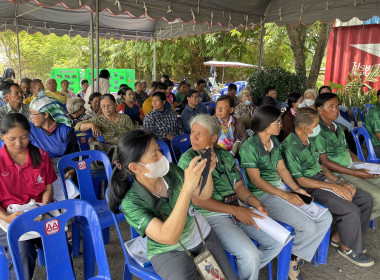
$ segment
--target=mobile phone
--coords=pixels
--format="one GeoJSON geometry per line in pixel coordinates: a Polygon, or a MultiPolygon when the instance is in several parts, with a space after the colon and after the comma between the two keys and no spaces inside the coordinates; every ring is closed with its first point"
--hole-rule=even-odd
{"type": "Polygon", "coordinates": [[[199,197],[204,188],[207,181],[208,175],[210,169],[211,153],[211,148],[209,147],[201,156],[200,162],[201,160],[207,159],[205,168],[204,169],[202,173],[201,179],[201,183],[199,193],[198,195],[199,197]]]}
{"type": "Polygon", "coordinates": [[[311,204],[314,200],[314,198],[310,196],[306,196],[306,195],[295,192],[291,192],[297,195],[302,199],[305,204],[311,204]]]}

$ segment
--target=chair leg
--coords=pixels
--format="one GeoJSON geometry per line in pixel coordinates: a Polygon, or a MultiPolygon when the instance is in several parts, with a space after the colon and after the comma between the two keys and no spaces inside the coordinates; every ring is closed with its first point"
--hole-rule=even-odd
{"type": "Polygon", "coordinates": [[[104,244],[109,244],[110,238],[110,229],[108,226],[107,228],[103,228],[102,231],[103,236],[104,244]]]}
{"type": "Polygon", "coordinates": [[[130,272],[127,264],[125,262],[124,267],[124,271],[123,280],[132,280],[132,276],[131,272],[130,272]]]}
{"type": "Polygon", "coordinates": [[[37,249],[38,255],[39,265],[42,267],[46,266],[45,265],[44,253],[43,252],[41,249],[37,249]]]}
{"type": "Polygon", "coordinates": [[[238,276],[238,272],[236,262],[236,258],[235,256],[230,254],[229,252],[225,251],[231,265],[231,266],[233,269],[236,276],[237,278],[238,276]]]}
{"type": "Polygon", "coordinates": [[[319,246],[317,252],[317,258],[318,264],[327,264],[327,259],[329,246],[330,236],[331,227],[330,227],[322,241],[319,246]]]}
{"type": "Polygon", "coordinates": [[[96,260],[95,255],[95,251],[94,251],[92,239],[90,231],[88,227],[84,227],[82,231],[83,237],[83,253],[84,273],[84,279],[89,279],[94,276],[95,276],[95,264],[96,260]]]}
{"type": "Polygon", "coordinates": [[[72,223],[72,229],[71,227],[72,233],[72,247],[73,249],[72,254],[74,258],[79,256],[80,252],[80,227],[74,223],[72,223]]]}
{"type": "Polygon", "coordinates": [[[317,252],[316,252],[313,257],[312,261],[314,265],[314,266],[318,266],[318,263],[317,252]]]}
{"type": "Polygon", "coordinates": [[[0,247],[0,279],[9,279],[9,270],[8,268],[9,262],[7,258],[3,247],[0,247]]]}
{"type": "Polygon", "coordinates": [[[272,265],[270,261],[267,265],[268,280],[272,280],[273,279],[272,272],[272,265]]]}
{"type": "Polygon", "coordinates": [[[375,223],[373,218],[370,222],[370,227],[373,229],[377,229],[375,227],[375,223]]]}
{"type": "Polygon", "coordinates": [[[277,273],[277,280],[288,280],[289,270],[290,266],[291,254],[292,250],[293,240],[291,240],[282,250],[278,256],[277,273]]]}

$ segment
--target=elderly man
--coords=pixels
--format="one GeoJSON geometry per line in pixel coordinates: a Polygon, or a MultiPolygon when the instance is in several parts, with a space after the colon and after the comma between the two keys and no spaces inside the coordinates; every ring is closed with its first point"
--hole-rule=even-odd
{"type": "Polygon", "coordinates": [[[39,79],[34,79],[31,83],[30,85],[32,94],[33,95],[27,98],[23,101],[24,104],[29,105],[35,97],[41,97],[45,96],[45,91],[44,86],[41,80],[39,79]]]}
{"type": "Polygon", "coordinates": [[[23,78],[21,81],[20,86],[22,90],[23,94],[23,99],[25,99],[31,96],[32,96],[32,94],[30,90],[30,86],[31,80],[27,78],[23,78]]]}
{"type": "Polygon", "coordinates": [[[46,85],[47,86],[47,90],[45,93],[45,95],[49,97],[54,98],[65,104],[67,102],[68,96],[65,92],[59,91],[57,91],[57,82],[55,79],[51,78],[47,80],[46,85]]]}
{"type": "Polygon", "coordinates": [[[277,96],[278,96],[276,88],[272,86],[268,87],[267,87],[264,92],[264,96],[268,96],[273,98],[275,100],[276,106],[279,109],[281,109],[281,105],[279,101],[277,100],[277,96]]]}
{"type": "Polygon", "coordinates": [[[21,88],[18,84],[12,83],[14,84],[6,84],[3,90],[3,94],[4,96],[8,101],[8,103],[0,109],[0,122],[4,116],[5,115],[9,113],[20,113],[22,114],[30,120],[30,114],[29,109],[27,105],[23,104],[23,93],[21,88]]]}

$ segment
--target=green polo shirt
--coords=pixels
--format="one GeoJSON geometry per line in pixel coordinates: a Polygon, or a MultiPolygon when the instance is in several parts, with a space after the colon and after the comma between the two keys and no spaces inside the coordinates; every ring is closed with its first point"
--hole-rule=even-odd
{"type": "MultiPolygon", "coordinates": [[[[235,187],[235,183],[241,180],[240,172],[237,168],[236,161],[228,151],[224,149],[216,148],[215,150],[217,158],[217,162],[216,167],[211,174],[213,179],[214,189],[213,188],[212,198],[223,203],[224,201],[223,197],[233,194],[235,187]]],[[[185,170],[188,167],[191,160],[199,154],[191,148],[183,154],[178,162],[178,166],[185,170]]],[[[205,217],[213,216],[222,214],[219,212],[212,212],[196,206],[194,207],[205,217]]]]}
{"type": "Polygon", "coordinates": [[[345,167],[351,166],[352,160],[348,148],[344,132],[340,125],[333,122],[336,126],[336,131],[334,132],[320,119],[320,124],[321,130],[318,136],[311,138],[311,142],[314,143],[316,148],[320,155],[323,154],[327,154],[328,159],[345,167]]]}
{"type": "Polygon", "coordinates": [[[376,135],[376,133],[380,133],[380,104],[378,103],[372,108],[371,108],[366,116],[365,121],[365,127],[369,133],[373,146],[378,146],[380,145],[380,141],[378,139],[376,135]]]}
{"type": "Polygon", "coordinates": [[[285,163],[293,178],[296,179],[303,177],[311,177],[317,174],[322,171],[322,169],[319,163],[319,154],[313,142],[310,142],[309,146],[304,145],[296,133],[292,131],[288,136],[282,143],[281,148],[285,163]]]}
{"type": "Polygon", "coordinates": [[[183,103],[181,102],[185,99],[185,95],[183,95],[178,91],[175,95],[176,101],[179,103],[183,103]]]}
{"type": "Polygon", "coordinates": [[[271,138],[273,145],[273,147],[270,152],[267,151],[261,141],[257,133],[247,139],[242,145],[240,149],[239,154],[241,158],[241,166],[246,177],[249,190],[258,198],[265,194],[265,192],[253,184],[249,178],[246,168],[257,168],[260,170],[260,174],[261,178],[265,180],[272,185],[277,188],[282,189],[283,185],[277,171],[278,162],[282,159],[281,148],[280,150],[279,142],[277,138],[273,136],[271,138]]]}
{"type": "MultiPolygon", "coordinates": [[[[163,177],[168,186],[168,198],[159,198],[154,196],[134,179],[131,187],[126,194],[121,203],[121,207],[127,221],[140,235],[144,236],[147,226],[154,217],[163,220],[159,211],[160,208],[166,219],[170,215],[176,203],[184,182],[184,174],[183,170],[171,163],[169,173],[163,177]]],[[[193,247],[193,237],[198,231],[195,221],[193,218],[193,205],[190,203],[189,211],[180,240],[183,245],[187,248],[193,247]]],[[[167,245],[156,242],[148,237],[147,248],[147,256],[150,260],[155,255],[171,251],[179,250],[183,250],[179,243],[172,245],[167,245]]]]}

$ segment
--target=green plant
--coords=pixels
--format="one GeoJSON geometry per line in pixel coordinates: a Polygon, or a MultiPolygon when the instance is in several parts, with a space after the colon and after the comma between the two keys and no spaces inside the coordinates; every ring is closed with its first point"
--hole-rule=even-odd
{"type": "Polygon", "coordinates": [[[287,101],[287,97],[290,92],[298,92],[303,94],[306,86],[306,77],[305,73],[292,73],[282,68],[266,68],[258,73],[256,71],[248,78],[248,82],[251,87],[253,91],[253,98],[257,100],[264,95],[264,92],[267,87],[273,86],[276,88],[278,95],[278,100],[281,102],[287,101]]]}
{"type": "Polygon", "coordinates": [[[334,83],[330,81],[329,84],[332,89],[336,89],[336,93],[338,96],[342,105],[344,105],[350,108],[356,106],[363,109],[363,104],[368,103],[374,104],[377,102],[376,89],[369,84],[374,83],[379,81],[380,71],[380,67],[375,65],[371,70],[366,76],[360,74],[357,68],[354,74],[348,72],[348,77],[345,77],[347,83],[346,85],[334,83]]]}

